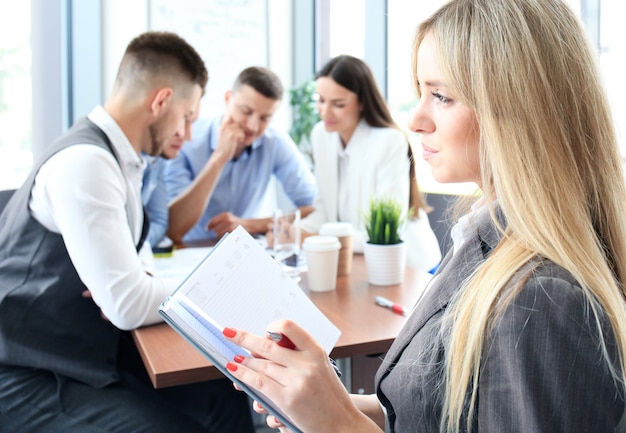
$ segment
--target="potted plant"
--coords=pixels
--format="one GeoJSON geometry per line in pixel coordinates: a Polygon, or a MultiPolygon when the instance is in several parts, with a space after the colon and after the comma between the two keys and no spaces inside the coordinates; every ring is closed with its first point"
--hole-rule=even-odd
{"type": "Polygon", "coordinates": [[[310,134],[314,126],[320,119],[319,115],[316,108],[316,83],[313,79],[305,82],[299,86],[290,89],[290,104],[293,109],[293,122],[289,134],[305,157],[311,168],[313,165],[313,159],[312,150],[310,142],[310,134]]]}
{"type": "Polygon", "coordinates": [[[402,205],[397,201],[391,198],[371,199],[369,209],[364,218],[365,226],[368,237],[368,241],[364,244],[364,253],[369,283],[375,285],[392,285],[399,284],[403,281],[406,262],[406,244],[401,237],[402,229],[405,219],[402,213],[402,205]]]}

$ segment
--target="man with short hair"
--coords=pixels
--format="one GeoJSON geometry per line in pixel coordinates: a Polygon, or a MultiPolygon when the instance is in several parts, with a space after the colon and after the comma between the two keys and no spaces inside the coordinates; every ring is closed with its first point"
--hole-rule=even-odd
{"type": "Polygon", "coordinates": [[[272,217],[260,215],[272,175],[280,182],[287,196],[305,217],[311,210],[316,191],[315,181],[301,154],[289,136],[270,126],[271,119],[282,99],[283,87],[275,73],[264,67],[248,67],[240,73],[231,89],[225,93],[226,111],[222,117],[198,120],[193,130],[194,139],[185,145],[178,157],[168,162],[166,168],[166,178],[168,193],[170,197],[170,222],[168,236],[177,243],[222,237],[240,224],[251,234],[266,233],[272,217]]]}
{"type": "Polygon", "coordinates": [[[174,137],[190,139],[191,125],[197,117],[208,76],[204,63],[196,51],[177,35],[164,32],[146,32],[132,40],[125,51],[110,97],[52,144],[37,162],[23,186],[15,192],[0,218],[0,432],[177,432],[254,432],[247,399],[235,391],[228,380],[154,390],[128,330],[161,321],[157,308],[179,283],[151,276],[151,248],[143,242],[148,222],[143,216],[140,188],[144,165],[140,152],[158,156],[166,142],[174,137]]]}

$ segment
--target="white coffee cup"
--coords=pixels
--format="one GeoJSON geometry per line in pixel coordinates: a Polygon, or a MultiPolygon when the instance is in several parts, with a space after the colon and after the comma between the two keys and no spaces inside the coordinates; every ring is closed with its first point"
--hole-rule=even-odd
{"type": "Polygon", "coordinates": [[[339,252],[341,245],[336,236],[321,236],[317,235],[307,237],[304,242],[303,247],[308,267],[307,277],[308,279],[308,287],[311,291],[322,292],[334,290],[336,286],[339,252]]]}
{"type": "Polygon", "coordinates": [[[338,276],[348,275],[351,274],[353,253],[353,244],[352,240],[353,236],[353,228],[351,223],[347,222],[326,222],[320,227],[319,234],[323,236],[336,236],[341,244],[341,248],[339,252],[338,276]]]}

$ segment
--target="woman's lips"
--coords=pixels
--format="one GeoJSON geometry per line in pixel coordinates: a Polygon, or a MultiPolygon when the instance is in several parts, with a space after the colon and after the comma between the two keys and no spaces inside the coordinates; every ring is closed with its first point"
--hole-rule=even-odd
{"type": "Polygon", "coordinates": [[[432,157],[438,153],[439,152],[422,144],[422,150],[423,148],[422,155],[424,160],[427,160],[432,157]]]}

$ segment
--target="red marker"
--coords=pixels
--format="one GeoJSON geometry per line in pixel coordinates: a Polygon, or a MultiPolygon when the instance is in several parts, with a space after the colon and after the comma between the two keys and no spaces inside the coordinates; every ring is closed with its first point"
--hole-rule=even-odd
{"type": "MultiPolygon", "coordinates": [[[[287,337],[281,333],[270,331],[266,331],[269,338],[276,342],[279,346],[293,350],[296,348],[295,344],[287,337]]],[[[334,370],[338,377],[342,377],[342,373],[338,367],[336,361],[329,357],[329,360],[334,370]]]]}
{"type": "Polygon", "coordinates": [[[375,299],[376,304],[392,310],[395,314],[405,315],[405,311],[404,307],[399,304],[393,302],[381,296],[376,296],[375,299]]]}

